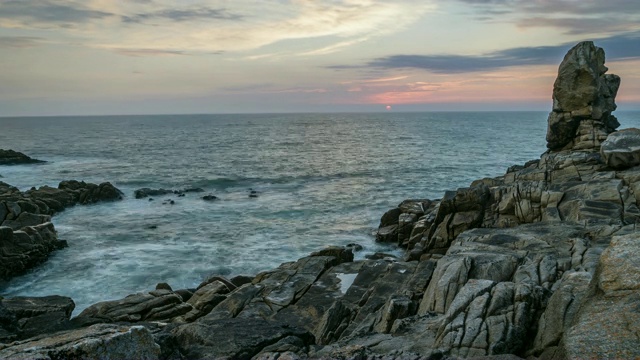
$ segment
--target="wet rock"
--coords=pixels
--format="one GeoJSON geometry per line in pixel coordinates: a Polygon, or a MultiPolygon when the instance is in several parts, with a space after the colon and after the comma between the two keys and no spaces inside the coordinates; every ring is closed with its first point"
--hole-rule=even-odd
{"type": "Polygon", "coordinates": [[[203,200],[208,201],[213,201],[218,199],[218,197],[214,195],[210,194],[208,195],[206,195],[202,197],[203,200]]]}
{"type": "Polygon", "coordinates": [[[136,199],[140,199],[152,196],[159,196],[169,194],[173,194],[174,190],[162,189],[141,188],[134,191],[134,196],[136,199]]]}
{"type": "Polygon", "coordinates": [[[0,278],[7,279],[25,272],[29,269],[45,261],[51,252],[61,247],[61,243],[57,238],[53,224],[49,222],[35,226],[23,228],[22,230],[15,231],[9,227],[0,227],[0,278]]]}
{"type": "Polygon", "coordinates": [[[45,163],[45,161],[34,159],[20,152],[9,150],[0,149],[0,165],[11,165],[30,164],[45,163]]]}

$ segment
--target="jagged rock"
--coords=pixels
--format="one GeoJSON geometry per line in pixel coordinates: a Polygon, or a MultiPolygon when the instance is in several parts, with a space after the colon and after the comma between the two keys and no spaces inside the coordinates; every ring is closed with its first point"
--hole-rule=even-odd
{"type": "Polygon", "coordinates": [[[26,297],[0,298],[0,344],[9,342],[14,340],[30,338],[37,335],[53,333],[57,331],[69,329],[73,326],[69,321],[72,312],[75,307],[74,303],[70,298],[59,296],[49,296],[45,297],[26,297]]]}
{"type": "Polygon", "coordinates": [[[614,236],[609,247],[603,252],[597,272],[594,277],[596,281],[590,297],[586,298],[573,325],[565,334],[562,340],[561,345],[567,357],[576,359],[589,357],[600,358],[623,358],[628,359],[640,357],[640,348],[638,344],[638,333],[640,333],[640,311],[638,307],[640,300],[640,246],[640,235],[635,232],[629,235],[619,236],[614,236]]]}
{"type": "Polygon", "coordinates": [[[292,341],[291,337],[295,337],[299,347],[305,347],[314,343],[313,336],[307,331],[288,325],[271,322],[256,318],[243,318],[207,320],[203,318],[197,322],[179,327],[174,331],[182,354],[189,359],[205,359],[218,358],[249,359],[266,348],[281,345],[283,340],[292,341]]]}
{"type": "Polygon", "coordinates": [[[122,193],[111,184],[107,182],[99,185],[72,180],[60,182],[58,189],[46,186],[22,192],[6,183],[0,182],[0,229],[0,278],[5,280],[22,273],[47,259],[48,255],[55,250],[66,246],[66,242],[57,239],[56,231],[51,223],[51,215],[77,204],[88,204],[103,201],[112,201],[122,199],[122,193]]]}
{"type": "Polygon", "coordinates": [[[34,226],[52,221],[51,220],[51,216],[47,215],[35,214],[23,211],[13,220],[6,220],[0,225],[9,227],[14,230],[18,230],[24,227],[34,226]]]}
{"type": "Polygon", "coordinates": [[[26,164],[43,163],[47,162],[40,160],[34,159],[20,152],[17,152],[12,150],[8,150],[0,149],[0,165],[13,165],[26,164]]]}
{"type": "Polygon", "coordinates": [[[602,158],[607,165],[615,169],[626,169],[640,164],[640,129],[630,128],[611,133],[601,145],[600,152],[602,158]]]}
{"type": "Polygon", "coordinates": [[[141,293],[133,294],[119,300],[101,302],[92,305],[83,311],[73,320],[84,325],[97,323],[134,322],[160,320],[169,320],[185,314],[193,309],[190,304],[184,303],[181,296],[169,290],[155,290],[148,293],[141,293]]]}
{"type": "Polygon", "coordinates": [[[74,201],[80,204],[90,204],[98,202],[121,200],[124,195],[121,191],[116,188],[109,182],[102,183],[98,185],[89,183],[81,182],[74,180],[67,181],[64,181],[59,184],[58,188],[69,193],[74,197],[74,201]]]}
{"type": "Polygon", "coordinates": [[[610,114],[616,109],[615,99],[620,83],[619,76],[605,74],[608,69],[604,66],[605,56],[603,49],[596,47],[590,40],[578,44],[568,52],[559,68],[558,75],[554,85],[553,98],[553,110],[548,118],[547,147],[552,150],[559,150],[566,147],[578,150],[587,149],[597,149],[608,134],[615,130],[619,125],[616,118],[610,114]]]}
{"type": "Polygon", "coordinates": [[[88,359],[158,359],[160,355],[160,347],[154,341],[149,331],[141,326],[127,326],[99,324],[82,329],[60,332],[52,335],[39,337],[29,340],[15,342],[0,348],[0,358],[5,359],[88,359]]]}
{"type": "Polygon", "coordinates": [[[53,224],[49,222],[35,226],[23,228],[22,230],[14,231],[8,227],[0,227],[0,279],[7,279],[23,273],[34,266],[41,263],[46,260],[51,252],[65,246],[57,238],[53,224]]]}

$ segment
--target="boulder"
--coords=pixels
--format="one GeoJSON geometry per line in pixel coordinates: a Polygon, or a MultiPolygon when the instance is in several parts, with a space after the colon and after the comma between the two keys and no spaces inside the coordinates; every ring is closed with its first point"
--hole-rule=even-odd
{"type": "Polygon", "coordinates": [[[616,118],[610,113],[616,109],[615,98],[621,81],[618,76],[605,74],[608,69],[604,66],[605,56],[603,49],[596,47],[590,40],[578,44],[567,53],[559,68],[553,91],[553,110],[548,117],[547,140],[547,147],[551,150],[559,150],[564,148],[583,149],[597,149],[608,134],[615,130],[619,125],[616,118]]]}
{"type": "Polygon", "coordinates": [[[45,163],[45,161],[34,159],[20,152],[17,152],[12,150],[8,150],[0,149],[0,165],[15,165],[26,164],[45,163]]]}
{"type": "Polygon", "coordinates": [[[640,129],[630,128],[611,133],[602,144],[600,149],[600,153],[605,163],[612,168],[617,169],[626,169],[640,164],[640,129]]]}

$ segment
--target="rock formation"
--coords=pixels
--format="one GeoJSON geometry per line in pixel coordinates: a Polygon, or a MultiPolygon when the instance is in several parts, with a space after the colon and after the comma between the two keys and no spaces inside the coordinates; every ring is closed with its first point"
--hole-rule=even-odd
{"type": "Polygon", "coordinates": [[[0,149],[0,165],[15,165],[26,164],[45,163],[45,161],[34,159],[22,153],[11,150],[0,149]]]}
{"type": "MultiPolygon", "coordinates": [[[[354,261],[351,248],[330,247],[251,278],[243,277],[227,280],[218,276],[206,280],[196,289],[172,290],[168,284],[159,284],[154,291],[92,305],[75,318],[57,321],[78,328],[0,346],[0,358],[30,358],[45,349],[57,357],[78,356],[69,349],[84,348],[88,337],[101,344],[115,344],[111,339],[117,328],[139,358],[182,359],[234,358],[243,359],[454,359],[458,358],[497,359],[539,358],[544,359],[639,358],[640,284],[640,234],[635,227],[640,218],[640,169],[635,156],[612,156],[610,147],[599,149],[605,133],[612,131],[616,77],[604,75],[604,53],[589,43],[582,43],[570,51],[561,67],[554,95],[554,108],[547,138],[552,148],[538,160],[509,168],[503,176],[476,180],[469,187],[446,192],[440,200],[409,199],[382,215],[377,241],[392,242],[406,249],[403,260],[387,258],[354,261]],[[600,131],[596,137],[583,138],[579,129],[587,127],[600,131]]],[[[9,335],[20,334],[18,322],[0,306],[0,323],[9,335]]],[[[624,132],[609,135],[616,148],[627,146],[624,132]]],[[[105,345],[114,356],[135,356],[105,345]]],[[[99,358],[103,355],[88,351],[86,357],[99,358]]]]}
{"type": "Polygon", "coordinates": [[[548,117],[547,146],[550,150],[572,149],[574,150],[597,149],[602,141],[619,126],[617,119],[610,113],[616,109],[615,99],[620,83],[620,79],[617,75],[606,74],[608,68],[604,66],[605,60],[604,50],[595,46],[592,42],[581,42],[568,52],[560,66],[553,90],[553,110],[548,117]]]}
{"type": "Polygon", "coordinates": [[[51,220],[52,215],[76,204],[89,204],[104,201],[112,201],[122,199],[123,194],[110,183],[103,183],[99,185],[72,180],[60,182],[58,189],[46,186],[22,192],[18,189],[0,181],[0,279],[6,280],[14,276],[21,274],[46,260],[52,251],[66,246],[66,241],[58,240],[57,235],[51,220]]]}

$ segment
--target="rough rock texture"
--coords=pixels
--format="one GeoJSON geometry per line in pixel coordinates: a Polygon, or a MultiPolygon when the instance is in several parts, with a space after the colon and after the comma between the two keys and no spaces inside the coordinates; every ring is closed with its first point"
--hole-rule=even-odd
{"type": "Polygon", "coordinates": [[[609,135],[602,144],[600,149],[600,153],[604,162],[612,168],[621,169],[632,167],[640,164],[640,129],[631,128],[615,132],[609,135]]]}
{"type": "Polygon", "coordinates": [[[83,324],[126,322],[153,321],[168,320],[186,313],[192,310],[192,306],[184,302],[182,297],[170,290],[164,290],[160,289],[145,293],[132,294],[120,300],[100,302],[89,307],[74,319],[75,322],[83,324]]]}
{"type": "Polygon", "coordinates": [[[578,150],[598,148],[607,135],[616,129],[619,125],[617,119],[610,113],[616,109],[615,99],[620,83],[620,78],[615,75],[605,74],[608,69],[604,66],[605,60],[604,50],[595,46],[593,42],[587,41],[578,44],[568,52],[559,68],[558,75],[554,85],[553,98],[553,110],[548,117],[547,147],[552,150],[571,149],[578,150]]]}
{"type": "Polygon", "coordinates": [[[45,186],[23,192],[12,186],[0,181],[0,278],[5,280],[23,273],[34,266],[46,260],[52,251],[66,246],[66,242],[58,239],[53,225],[50,221],[52,215],[69,207],[78,204],[89,204],[104,201],[122,200],[122,193],[111,184],[107,182],[99,185],[71,180],[61,182],[57,188],[45,186]]]}
{"type": "Polygon", "coordinates": [[[37,335],[50,333],[71,328],[70,317],[75,305],[73,301],[69,298],[60,296],[49,296],[45,297],[18,297],[7,299],[0,299],[0,343],[6,343],[16,340],[29,338],[37,335]]]}
{"type": "Polygon", "coordinates": [[[11,150],[0,149],[0,165],[13,165],[28,164],[41,163],[45,163],[45,161],[34,159],[22,153],[11,150]]]}
{"type": "Polygon", "coordinates": [[[99,324],[87,328],[57,333],[52,336],[35,338],[30,340],[20,341],[5,345],[0,345],[0,358],[17,360],[38,359],[46,360],[71,359],[158,359],[160,355],[160,346],[156,343],[148,330],[141,326],[124,326],[99,324]]]}

